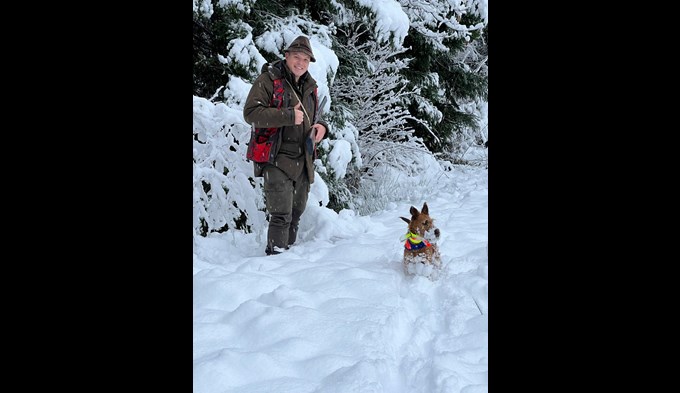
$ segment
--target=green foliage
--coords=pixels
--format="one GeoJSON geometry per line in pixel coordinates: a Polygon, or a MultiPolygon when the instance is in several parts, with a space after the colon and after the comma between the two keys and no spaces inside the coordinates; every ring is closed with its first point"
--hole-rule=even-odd
{"type": "Polygon", "coordinates": [[[412,83],[419,83],[423,82],[424,75],[431,70],[434,57],[438,54],[433,47],[423,35],[417,31],[413,30],[405,37],[403,46],[411,49],[402,57],[409,57],[413,58],[409,68],[403,72],[412,83]]]}
{"type": "MultiPolygon", "coordinates": [[[[319,27],[332,42],[332,49],[339,59],[337,73],[329,76],[333,109],[323,117],[332,125],[333,138],[351,140],[354,159],[343,177],[337,178],[328,162],[328,152],[320,148],[319,157],[326,171],[319,172],[329,189],[329,207],[337,212],[345,208],[362,210],[361,203],[369,203],[394,184],[383,185],[371,191],[371,184],[381,184],[371,179],[371,158],[379,155],[382,162],[389,162],[389,156],[406,156],[403,152],[411,136],[423,141],[417,147],[454,162],[463,162],[464,152],[480,141],[480,125],[478,101],[488,101],[488,26],[463,33],[455,25],[477,28],[482,20],[472,11],[452,10],[444,0],[421,3],[399,2],[407,14],[420,7],[443,23],[430,26],[421,17],[418,29],[412,24],[403,44],[408,50],[395,56],[402,64],[395,64],[393,70],[399,81],[409,83],[403,90],[394,86],[387,87],[385,73],[378,73],[376,52],[382,47],[374,45],[377,18],[373,10],[355,0],[243,0],[237,4],[219,5],[220,0],[211,0],[213,12],[209,17],[193,12],[193,95],[222,102],[221,90],[232,75],[253,81],[254,63],[244,65],[234,61],[220,61],[220,56],[227,58],[233,41],[266,36],[294,30],[319,37],[319,27]],[[401,97],[399,102],[383,104],[385,97],[401,97]],[[389,123],[395,119],[404,122],[389,123]]],[[[247,231],[261,230],[259,216],[265,205],[257,199],[256,207],[238,206],[230,198],[228,203],[220,191],[230,192],[223,183],[235,180],[233,174],[246,172],[238,161],[243,154],[244,145],[218,143],[218,131],[209,129],[208,147],[194,135],[194,142],[200,156],[194,155],[194,164],[202,175],[195,179],[195,231],[202,235],[234,229],[247,231]],[[219,165],[209,160],[215,153],[220,157],[219,165]]],[[[260,186],[249,176],[246,181],[254,190],[249,200],[261,197],[260,186]]],[[[261,50],[260,54],[269,62],[280,58],[283,54],[261,50]]]]}
{"type": "Polygon", "coordinates": [[[219,60],[218,55],[225,56],[230,40],[243,37],[247,32],[242,24],[233,22],[242,20],[245,15],[244,11],[240,11],[234,6],[229,6],[225,8],[214,5],[214,13],[208,18],[197,13],[193,12],[193,95],[201,97],[211,97],[216,91],[226,83],[227,75],[237,75],[247,77],[247,72],[242,66],[222,64],[219,60]]]}
{"type": "MultiPolygon", "coordinates": [[[[226,57],[230,42],[235,39],[242,39],[250,34],[255,37],[273,29],[274,22],[288,15],[303,13],[314,19],[318,19],[330,24],[332,4],[329,0],[312,1],[298,0],[265,0],[245,1],[238,5],[232,4],[221,6],[218,0],[212,0],[213,13],[209,18],[197,12],[193,12],[193,95],[208,98],[216,94],[226,83],[230,75],[238,76],[246,80],[251,79],[251,71],[245,66],[236,62],[221,63],[219,59],[220,55],[226,57]]],[[[267,61],[277,60],[281,55],[261,52],[267,61]]],[[[213,101],[223,101],[219,94],[213,101]]]]}
{"type": "MultiPolygon", "coordinates": [[[[303,15],[316,22],[324,25],[331,23],[332,11],[334,8],[330,0],[258,0],[253,3],[251,12],[243,18],[243,21],[253,28],[252,33],[254,37],[259,36],[268,31],[272,28],[272,21],[292,15],[303,15]]],[[[266,59],[270,61],[275,59],[266,59]]]]}
{"type": "Polygon", "coordinates": [[[329,203],[325,206],[337,212],[345,208],[349,208],[349,202],[351,199],[351,194],[347,189],[344,178],[336,179],[336,175],[331,165],[329,165],[328,158],[328,153],[320,143],[317,147],[318,158],[323,166],[323,170],[317,171],[317,176],[320,176],[325,183],[329,190],[329,203]]]}
{"type": "Polygon", "coordinates": [[[350,203],[352,199],[352,194],[349,190],[346,184],[345,178],[337,179],[332,175],[324,176],[324,180],[329,189],[334,191],[329,193],[329,201],[326,207],[336,212],[340,212],[342,210],[351,208],[350,203]]]}
{"type": "MultiPolygon", "coordinates": [[[[487,76],[472,69],[460,58],[461,53],[469,49],[467,45],[472,45],[483,36],[479,30],[473,31],[470,36],[473,41],[469,42],[461,38],[448,38],[442,41],[448,51],[439,50],[423,35],[411,28],[403,46],[412,48],[401,56],[414,58],[408,68],[402,71],[404,77],[410,81],[411,86],[421,86],[421,97],[440,113],[423,109],[422,102],[414,98],[409,104],[408,108],[413,117],[424,120],[426,125],[410,119],[408,124],[414,128],[416,136],[421,137],[426,145],[432,152],[440,153],[451,146],[447,141],[458,140],[457,135],[464,134],[470,128],[478,128],[478,120],[476,116],[463,110],[460,105],[477,99],[488,100],[488,91],[487,76]]],[[[479,17],[465,14],[461,18],[461,23],[470,25],[480,22],[479,17]]]]}
{"type": "Polygon", "coordinates": [[[281,2],[293,9],[299,10],[300,13],[309,15],[313,20],[317,21],[321,24],[329,24],[332,20],[332,13],[329,11],[335,9],[330,0],[285,0],[281,2]]]}
{"type": "MultiPolygon", "coordinates": [[[[251,12],[243,17],[243,21],[247,24],[252,27],[252,33],[254,38],[269,30],[270,26],[268,22],[274,17],[281,17],[287,15],[292,12],[296,12],[298,10],[287,4],[287,1],[267,0],[258,0],[253,4],[253,8],[251,12]]],[[[267,57],[264,52],[263,56],[267,57]]],[[[270,61],[274,59],[266,59],[270,61]]]]}
{"type": "Polygon", "coordinates": [[[244,232],[248,233],[252,232],[252,229],[248,222],[247,216],[244,210],[241,210],[236,202],[233,202],[233,206],[238,209],[239,209],[240,213],[240,216],[234,220],[235,229],[239,230],[243,230],[244,232]]]}

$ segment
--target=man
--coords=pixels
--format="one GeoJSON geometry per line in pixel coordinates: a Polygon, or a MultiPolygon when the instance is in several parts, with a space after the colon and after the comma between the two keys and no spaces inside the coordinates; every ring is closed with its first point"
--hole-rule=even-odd
{"type": "Polygon", "coordinates": [[[308,71],[309,63],[315,61],[309,38],[299,35],[284,52],[284,59],[263,66],[260,76],[255,80],[246,100],[243,111],[245,122],[256,128],[279,128],[277,138],[268,162],[260,163],[254,161],[254,176],[264,178],[264,191],[266,207],[270,217],[265,251],[266,255],[278,254],[296,242],[299,220],[305,209],[311,185],[314,180],[314,172],[315,146],[328,134],[328,126],[326,122],[316,119],[318,110],[317,83],[308,71]],[[274,80],[282,80],[283,93],[281,105],[273,105],[274,80]]]}

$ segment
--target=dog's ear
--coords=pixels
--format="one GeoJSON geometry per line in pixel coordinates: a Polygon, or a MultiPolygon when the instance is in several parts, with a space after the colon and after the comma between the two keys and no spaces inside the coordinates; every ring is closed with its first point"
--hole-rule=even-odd
{"type": "Polygon", "coordinates": [[[413,206],[411,206],[410,211],[411,214],[414,219],[419,215],[419,213],[418,209],[413,206]]]}
{"type": "Polygon", "coordinates": [[[407,218],[403,217],[400,217],[402,220],[409,224],[410,224],[411,220],[407,218]]]}
{"type": "Polygon", "coordinates": [[[429,215],[429,210],[428,206],[426,202],[424,202],[423,206],[421,211],[422,211],[423,214],[425,214],[429,215]]]}

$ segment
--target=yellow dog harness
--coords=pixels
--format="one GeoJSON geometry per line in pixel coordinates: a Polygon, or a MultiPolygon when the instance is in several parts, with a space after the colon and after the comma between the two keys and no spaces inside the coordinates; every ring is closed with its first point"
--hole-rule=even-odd
{"type": "Polygon", "coordinates": [[[421,249],[425,247],[430,247],[431,243],[424,238],[418,235],[411,232],[407,232],[406,234],[402,236],[400,240],[406,240],[404,245],[405,249],[413,251],[421,249]]]}

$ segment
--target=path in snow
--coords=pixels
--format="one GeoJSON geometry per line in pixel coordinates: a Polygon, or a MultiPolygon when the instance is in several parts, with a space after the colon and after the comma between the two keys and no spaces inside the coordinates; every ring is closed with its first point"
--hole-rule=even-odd
{"type": "MultiPolygon", "coordinates": [[[[393,203],[381,212],[362,217],[347,211],[336,214],[326,209],[308,209],[303,219],[298,243],[284,254],[268,257],[262,256],[262,236],[232,232],[199,239],[194,259],[194,393],[219,393],[383,392],[387,393],[484,392],[488,391],[488,321],[487,317],[488,277],[488,184],[485,169],[463,168],[449,175],[450,186],[427,200],[430,212],[441,232],[439,243],[444,269],[436,282],[423,277],[404,276],[401,263],[402,243],[399,239],[407,225],[398,217],[407,216],[411,203],[393,203]]],[[[412,203],[420,210],[423,201],[412,203]]]]}

